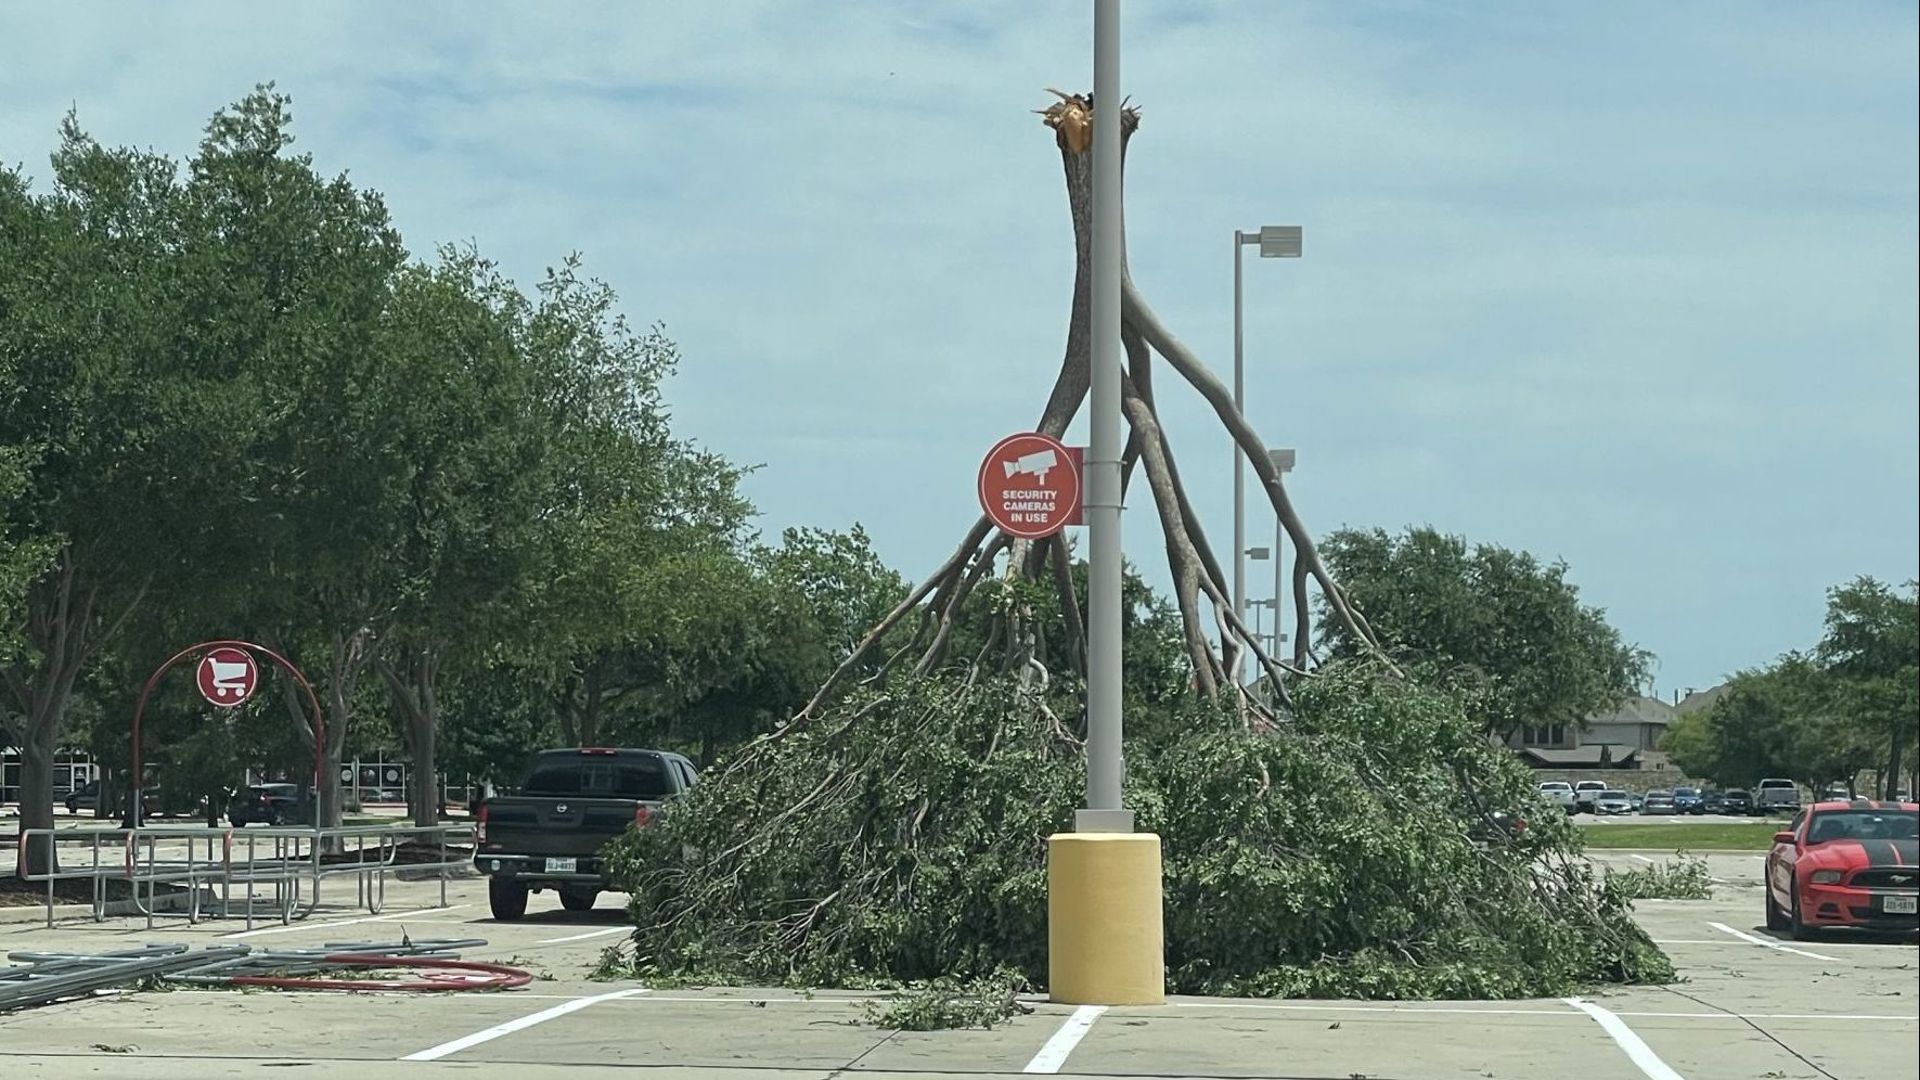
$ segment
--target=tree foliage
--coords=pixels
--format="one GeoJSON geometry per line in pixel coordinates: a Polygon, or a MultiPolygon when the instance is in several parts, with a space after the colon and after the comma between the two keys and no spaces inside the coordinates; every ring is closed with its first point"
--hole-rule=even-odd
{"type": "Polygon", "coordinates": [[[1914,581],[1898,590],[1867,576],[1829,590],[1824,634],[1812,650],[1789,652],[1768,666],[1741,671],[1730,678],[1727,692],[1705,709],[1682,716],[1663,739],[1662,746],[1684,770],[1723,784],[1750,785],[1765,776],[1791,777],[1817,789],[1834,780],[1852,783],[1861,771],[1876,766],[1882,794],[1900,788],[1903,769],[1912,768],[1920,731],[1920,611],[1914,581]]]}
{"type": "MultiPolygon", "coordinates": [[[[1385,997],[1549,995],[1588,980],[1657,979],[1671,974],[1662,957],[1576,857],[1576,832],[1558,815],[1538,816],[1526,770],[1488,742],[1452,699],[1355,666],[1305,684],[1294,723],[1264,734],[1196,695],[1130,747],[1128,803],[1164,841],[1168,985],[1172,992],[1385,997]],[[1476,839],[1497,810],[1530,819],[1517,838],[1476,839]]],[[[652,828],[632,831],[616,845],[615,876],[632,895],[634,969],[643,976],[848,984],[989,976],[1007,967],[1037,987],[1046,979],[1046,838],[1070,819],[1084,778],[1078,744],[1044,694],[1017,679],[933,675],[870,685],[812,721],[747,747],[652,828]]]]}
{"type": "MultiPolygon", "coordinates": [[[[414,761],[416,819],[434,820],[441,699],[484,700],[457,685],[485,686],[496,669],[550,701],[606,660],[640,669],[663,717],[741,680],[726,660],[743,640],[779,633],[735,584],[750,562],[737,467],[673,434],[661,391],[679,356],[661,329],[632,330],[613,291],[570,257],[525,291],[471,248],[439,248],[429,260],[410,257],[379,195],[293,151],[291,101],[268,84],[214,115],[190,161],[99,145],[68,118],[47,194],[33,193],[19,173],[0,172],[0,607],[0,671],[7,687],[4,730],[27,745],[26,825],[44,825],[54,746],[87,738],[62,726],[74,687],[113,697],[92,671],[139,679],[175,648],[212,637],[250,637],[295,659],[325,705],[319,802],[325,821],[339,820],[339,760],[367,733],[398,737],[414,761]],[[650,625],[664,598],[679,600],[674,620],[650,625]],[[680,590],[705,582],[712,607],[680,590]],[[115,639],[135,619],[141,634],[115,639]]],[[[281,681],[279,721],[314,746],[308,705],[281,681]]],[[[729,738],[751,730],[719,705],[729,738]]],[[[488,738],[469,730],[464,745],[477,754],[488,738]]]]}
{"type": "MultiPolygon", "coordinates": [[[[1390,654],[1430,679],[1463,693],[1490,730],[1505,737],[1526,726],[1582,725],[1589,716],[1618,706],[1645,683],[1651,655],[1623,641],[1600,609],[1582,604],[1563,563],[1543,564],[1529,554],[1490,544],[1473,545],[1429,527],[1411,527],[1397,537],[1380,530],[1338,530],[1325,541],[1325,556],[1354,605],[1363,613],[1390,654]]],[[[1363,649],[1339,620],[1323,614],[1319,631],[1337,656],[1359,656],[1363,649]]]]}

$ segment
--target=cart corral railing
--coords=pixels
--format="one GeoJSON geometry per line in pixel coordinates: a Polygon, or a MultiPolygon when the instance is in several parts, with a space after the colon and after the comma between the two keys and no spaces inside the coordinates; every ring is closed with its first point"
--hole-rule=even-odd
{"type": "Polygon", "coordinates": [[[290,827],[210,828],[175,826],[31,829],[21,832],[22,850],[52,844],[51,870],[20,875],[26,880],[46,884],[46,925],[54,926],[58,881],[87,881],[91,887],[91,918],[97,922],[108,918],[108,904],[127,899],[151,929],[158,917],[183,917],[191,923],[210,918],[240,918],[250,930],[257,918],[289,923],[308,917],[321,903],[321,885],[329,879],[353,877],[356,889],[355,906],[379,915],[384,905],[387,876],[400,872],[439,877],[439,907],[447,906],[447,879],[469,865],[476,827],[466,822],[428,827],[400,824],[330,828],[290,827]],[[112,882],[124,883],[124,896],[108,896],[112,882]],[[411,849],[414,857],[402,862],[402,847],[411,849]],[[161,900],[183,900],[162,911],[161,900]]]}

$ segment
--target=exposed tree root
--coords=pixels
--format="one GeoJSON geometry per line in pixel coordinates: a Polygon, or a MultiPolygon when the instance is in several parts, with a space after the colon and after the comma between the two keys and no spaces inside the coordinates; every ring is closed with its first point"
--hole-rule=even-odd
{"type": "MultiPolygon", "coordinates": [[[[1122,461],[1122,492],[1126,491],[1137,466],[1143,467],[1157,508],[1196,688],[1210,696],[1231,688],[1258,721],[1272,720],[1271,706],[1287,707],[1286,679],[1304,676],[1313,665],[1308,582],[1316,583],[1332,615],[1358,640],[1378,648],[1371,629],[1331,577],[1255,431],[1235,406],[1224,384],[1171,332],[1149,305],[1127,270],[1122,240],[1124,381],[1123,408],[1130,429],[1122,461]],[[1154,400],[1152,357],[1157,352],[1208,402],[1248,458],[1296,551],[1292,585],[1296,637],[1290,664],[1272,656],[1232,609],[1223,571],[1187,495],[1154,400]],[[1232,685],[1241,656],[1251,654],[1272,690],[1270,702],[1257,701],[1249,688],[1232,685]],[[1214,609],[1210,636],[1202,603],[1214,609]]],[[[857,670],[870,669],[869,682],[911,659],[914,672],[927,673],[948,662],[953,635],[979,585],[1004,550],[1008,581],[1039,581],[1051,576],[1066,624],[1062,629],[1077,674],[1084,674],[1086,631],[1062,538],[1030,541],[995,531],[984,516],[977,520],[953,555],[869,634],[788,726],[802,722],[823,707],[857,670]],[[921,612],[915,632],[902,642],[895,630],[916,607],[921,612]],[[876,665],[872,658],[884,639],[897,641],[892,654],[876,665]]],[[[1076,268],[1066,345],[1059,372],[1035,430],[1057,438],[1066,431],[1088,396],[1091,371],[1091,97],[1052,91],[1060,101],[1039,112],[1054,133],[1062,160],[1075,241],[1076,268]]],[[[1016,601],[995,611],[985,644],[969,662],[975,667],[996,661],[1001,671],[1025,671],[1046,639],[1047,629],[1034,624],[1032,611],[1016,601]]],[[[1139,124],[1138,110],[1123,106],[1122,153],[1139,124]]]]}

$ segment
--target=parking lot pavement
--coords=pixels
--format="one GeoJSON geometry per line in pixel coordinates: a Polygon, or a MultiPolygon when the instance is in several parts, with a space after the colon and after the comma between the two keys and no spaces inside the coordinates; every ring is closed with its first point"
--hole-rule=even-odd
{"type": "Polygon", "coordinates": [[[480,1077],[581,1077],[634,1067],[650,1080],[792,1080],[857,1075],[867,1080],[1010,1077],[1028,1075],[1417,1080],[1529,1080],[1568,1074],[1587,1080],[1918,1080],[1915,947],[1910,940],[1790,942],[1760,929],[1757,861],[1729,853],[1708,858],[1719,885],[1712,900],[1641,902],[1636,916],[1679,965],[1684,980],[1670,987],[1608,987],[1571,1000],[1418,1003],[1178,999],[1158,1008],[1078,1009],[1036,1001],[1033,1012],[988,1031],[889,1032],[863,1020],[863,994],[736,989],[660,989],[588,978],[601,951],[625,931],[618,897],[603,897],[601,911],[568,914],[543,893],[520,923],[496,924],[487,915],[483,882],[454,882],[448,909],[433,909],[438,883],[394,883],[381,915],[340,911],[323,923],[268,924],[249,932],[231,923],[169,924],[151,932],[128,920],[60,926],[0,925],[0,948],[118,949],[143,941],[302,946],[345,941],[477,937],[489,942],[466,957],[512,962],[537,974],[524,990],[490,994],[382,995],[204,991],[117,994],[0,1017],[0,1070],[9,1075],[210,1078],[247,1075],[284,1065],[331,1063],[381,1077],[451,1072],[480,1077]]]}

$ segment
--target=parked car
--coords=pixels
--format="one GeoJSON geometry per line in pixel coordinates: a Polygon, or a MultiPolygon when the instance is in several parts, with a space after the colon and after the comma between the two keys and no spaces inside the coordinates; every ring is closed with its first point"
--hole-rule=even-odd
{"type": "Polygon", "coordinates": [[[1820,797],[1819,801],[1849,801],[1854,797],[1851,785],[1847,783],[1837,781],[1827,785],[1820,797]]]}
{"type": "Polygon", "coordinates": [[[644,827],[698,781],[692,763],[678,754],[656,750],[615,748],[573,748],[544,751],[537,756],[515,796],[492,796],[479,803],[474,867],[489,878],[489,905],[495,918],[507,922],[524,916],[530,892],[556,890],[564,909],[575,911],[591,910],[599,892],[613,888],[600,854],[603,845],[631,827],[644,827]]]}
{"type": "Polygon", "coordinates": [[[1574,791],[1571,785],[1563,781],[1545,781],[1538,784],[1538,791],[1543,800],[1560,806],[1570,815],[1576,811],[1574,791]]]}
{"type": "Polygon", "coordinates": [[[1629,800],[1632,806],[1633,811],[1637,813],[1641,810],[1644,800],[1644,795],[1637,792],[1629,793],[1629,800]]]}
{"type": "Polygon", "coordinates": [[[1796,814],[1787,829],[1777,832],[1765,865],[1765,918],[1769,929],[1790,931],[1796,938],[1806,938],[1822,927],[1836,926],[1898,931],[1920,930],[1920,803],[1864,800],[1820,802],[1796,814]]]}
{"type": "MultiPolygon", "coordinates": [[[[98,807],[100,782],[94,779],[68,795],[63,802],[68,813],[76,815],[84,811],[91,812],[98,807]]],[[[144,812],[143,817],[152,817],[159,812],[158,796],[150,791],[143,791],[141,801],[144,812]]],[[[117,798],[113,813],[118,814],[125,806],[125,794],[121,793],[117,798]]]]}
{"type": "Polygon", "coordinates": [[[1800,808],[1800,798],[1797,786],[1790,778],[1766,778],[1759,781],[1754,793],[1754,800],[1757,809],[1761,814],[1796,811],[1800,808]]]}
{"type": "Polygon", "coordinates": [[[1672,791],[1662,789],[1647,791],[1639,813],[1645,815],[1672,815],[1678,812],[1672,791]]]}
{"type": "Polygon", "coordinates": [[[299,785],[291,783],[266,783],[252,786],[234,797],[228,805],[228,819],[233,826],[240,827],[255,823],[279,826],[309,820],[299,785]]]}
{"type": "Polygon", "coordinates": [[[1756,812],[1751,794],[1745,789],[1727,789],[1721,796],[1721,812],[1730,815],[1750,815],[1756,812]]]}
{"type": "Polygon", "coordinates": [[[1525,832],[1527,825],[1525,818],[1514,815],[1504,810],[1497,810],[1474,822],[1469,828],[1469,838],[1477,847],[1486,848],[1498,838],[1505,842],[1511,842],[1518,839],[1525,832]]]}
{"type": "Polygon", "coordinates": [[[1720,791],[1710,789],[1702,792],[1701,797],[1702,813],[1709,814],[1721,814],[1725,812],[1724,796],[1720,791]]]}
{"type": "Polygon", "coordinates": [[[1583,780],[1574,784],[1574,793],[1577,810],[1592,812],[1594,808],[1594,803],[1602,792],[1609,790],[1609,785],[1605,781],[1591,780],[1583,780]]]}
{"type": "Polygon", "coordinates": [[[1699,789],[1691,787],[1678,787],[1673,790],[1673,800],[1675,813],[1697,815],[1705,812],[1701,795],[1699,789]]]}
{"type": "Polygon", "coordinates": [[[1622,790],[1609,789],[1603,791],[1595,801],[1595,813],[1607,815],[1627,814],[1632,812],[1633,806],[1629,793],[1622,790]]]}

